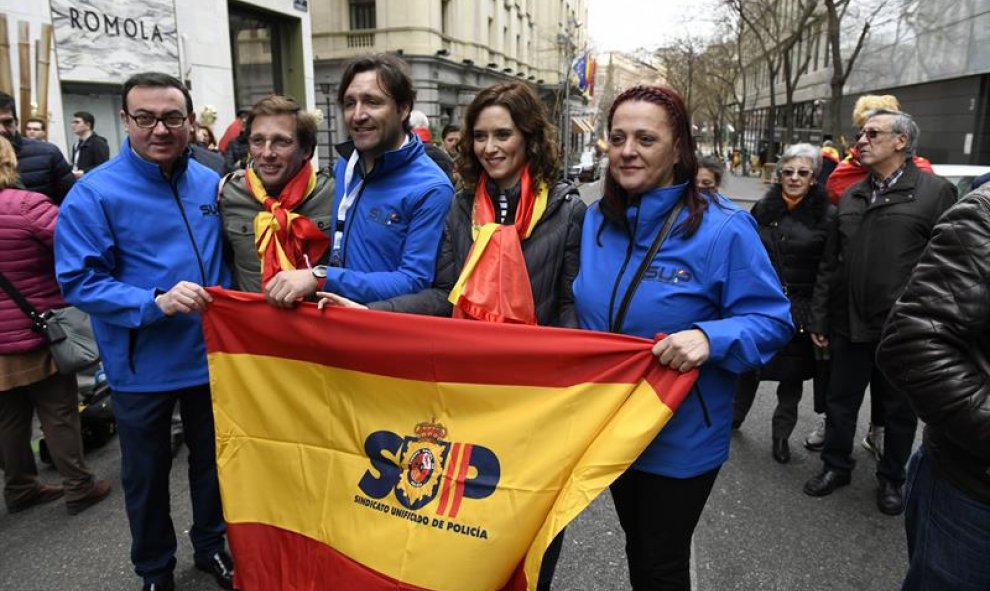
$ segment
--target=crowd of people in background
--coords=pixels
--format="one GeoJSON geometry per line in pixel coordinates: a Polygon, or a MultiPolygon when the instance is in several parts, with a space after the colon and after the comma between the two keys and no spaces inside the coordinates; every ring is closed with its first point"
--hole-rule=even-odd
{"type": "MultiPolygon", "coordinates": [[[[318,122],[294,98],[272,94],[241,111],[220,139],[197,119],[190,92],[179,80],[161,73],[136,74],[124,84],[120,117],[128,138],[113,159],[89,112],[74,112],[71,164],[45,139],[45,121],[31,119],[22,138],[13,98],[0,93],[0,242],[24,255],[0,262],[0,272],[35,305],[46,310],[72,304],[90,315],[109,382],[122,455],[121,477],[135,571],[147,591],[173,590],[177,543],[170,512],[171,431],[176,406],[188,452],[194,565],[232,589],[235,565],[226,548],[206,359],[199,314],[210,304],[209,285],[260,293],[274,306],[290,309],[303,302],[405,313],[665,337],[652,347],[658,363],[681,372],[698,369],[697,385],[658,437],[611,487],[634,589],[690,589],[691,536],[762,380],[778,382],[771,430],[771,457],[787,464],[805,381],[812,380],[816,428],[803,443],[821,452],[822,468],[803,485],[806,495],[825,496],[852,482],[855,421],[868,386],[874,411],[866,444],[876,457],[876,508],[888,515],[906,514],[910,561],[905,589],[987,588],[990,580],[980,562],[990,548],[990,422],[986,333],[990,225],[990,193],[985,188],[963,199],[916,154],[919,128],[891,97],[864,97],[855,110],[856,141],[843,159],[836,144],[787,146],[775,164],[772,186],[748,214],[722,192],[726,167],[746,171],[748,154],[699,158],[685,103],[670,87],[638,86],[619,93],[609,108],[603,150],[608,160],[600,197],[587,207],[563,170],[558,133],[544,105],[525,82],[508,82],[482,89],[467,108],[463,123],[445,126],[434,144],[429,117],[414,108],[416,92],[406,64],[394,55],[368,55],[351,60],[343,72],[337,99],[348,135],[331,170],[314,166],[318,122]],[[924,446],[911,457],[918,415],[928,422],[924,446]],[[936,512],[948,525],[937,531],[929,517],[936,512]],[[942,562],[945,550],[955,553],[951,569],[942,562]]],[[[6,293],[0,292],[0,452],[6,506],[11,513],[63,497],[73,515],[107,498],[112,485],[95,477],[83,461],[73,377],[57,374],[44,341],[6,293]],[[40,483],[30,445],[31,412],[38,414],[63,485],[40,483]]],[[[549,590],[565,532],[546,551],[537,588],[549,590]]]]}

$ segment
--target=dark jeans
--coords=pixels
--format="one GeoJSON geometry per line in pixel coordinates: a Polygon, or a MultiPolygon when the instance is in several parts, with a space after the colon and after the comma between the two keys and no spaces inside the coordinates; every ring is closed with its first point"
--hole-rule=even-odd
{"type": "Polygon", "coordinates": [[[79,413],[79,395],[75,377],[56,374],[33,384],[0,393],[0,465],[4,466],[4,497],[8,505],[20,503],[35,494],[40,485],[31,442],[32,418],[37,413],[53,462],[61,477],[66,491],[66,501],[79,500],[91,492],[95,478],[84,462],[79,413]]]}
{"type": "Polygon", "coordinates": [[[990,507],[967,496],[937,475],[933,470],[932,461],[920,448],[911,459],[906,490],[905,528],[907,536],[909,567],[902,587],[902,591],[973,591],[990,589],[990,507]]]}
{"type": "Polygon", "coordinates": [[[189,452],[188,474],[193,512],[193,523],[189,534],[196,556],[204,559],[224,548],[224,525],[215,459],[214,424],[209,387],[205,385],[176,391],[157,393],[112,393],[112,403],[117,421],[122,459],[122,478],[126,507],[132,538],[131,557],[136,573],[148,582],[161,582],[175,567],[176,536],[170,514],[169,474],[172,465],[171,444],[171,420],[173,407],[179,400],[185,439],[189,452]]]}
{"type": "MultiPolygon", "coordinates": [[[[772,419],[772,438],[788,439],[792,433],[797,422],[799,402],[802,396],[803,386],[803,381],[782,381],[778,383],[777,392],[778,403],[774,411],[772,419]]],[[[747,372],[737,377],[737,386],[734,404],[734,421],[740,423],[745,419],[755,398],[760,381],[759,372],[747,372]]]]}
{"type": "Polygon", "coordinates": [[[905,467],[910,456],[917,424],[917,418],[906,397],[895,390],[877,368],[874,360],[878,342],[854,343],[841,336],[836,336],[832,341],[832,374],[826,402],[826,435],[821,456],[826,467],[838,471],[851,472],[855,464],[851,456],[853,448],[857,418],[867,385],[871,386],[871,396],[879,399],[884,408],[884,453],[877,467],[877,476],[893,483],[902,483],[905,479],[905,467]]]}
{"type": "Polygon", "coordinates": [[[690,591],[690,552],[693,533],[720,470],[716,469],[698,476],[684,479],[666,477],[630,469],[618,478],[610,487],[619,520],[626,537],[626,550],[632,591],[690,591]]]}

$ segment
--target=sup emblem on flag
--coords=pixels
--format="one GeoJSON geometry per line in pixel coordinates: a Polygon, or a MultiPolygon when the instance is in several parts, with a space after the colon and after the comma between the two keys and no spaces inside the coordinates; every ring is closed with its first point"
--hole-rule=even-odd
{"type": "Polygon", "coordinates": [[[365,446],[371,465],[361,478],[358,485],[361,491],[370,498],[383,499],[393,492],[397,501],[407,509],[416,511],[429,505],[440,494],[435,514],[456,517],[464,498],[481,499],[489,496],[496,490],[500,475],[500,464],[497,455],[489,449],[475,444],[444,441],[447,434],[446,426],[434,420],[417,424],[414,431],[417,435],[404,437],[389,431],[376,431],[366,439],[365,446]],[[470,468],[474,468],[474,477],[468,478],[470,468]]]}

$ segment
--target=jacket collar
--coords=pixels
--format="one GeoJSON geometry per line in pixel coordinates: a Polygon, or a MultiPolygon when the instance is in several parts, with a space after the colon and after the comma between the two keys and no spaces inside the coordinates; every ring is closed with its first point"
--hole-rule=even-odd
{"type": "Polygon", "coordinates": [[[662,226],[666,216],[674,206],[683,196],[689,183],[685,182],[680,184],[654,189],[644,194],[640,197],[638,206],[634,205],[627,208],[626,213],[628,225],[632,229],[637,242],[643,241],[652,242],[658,231],[662,226]]]}
{"type": "MultiPolygon", "coordinates": [[[[425,155],[425,150],[421,141],[415,134],[407,133],[408,140],[405,145],[397,149],[389,151],[381,155],[376,159],[373,171],[376,176],[389,173],[408,164],[417,158],[425,155]]],[[[347,161],[356,148],[350,139],[335,146],[336,151],[347,161]]],[[[357,168],[364,177],[363,163],[357,168]]]]}
{"type": "MultiPolygon", "coordinates": [[[[132,149],[129,138],[125,138],[124,142],[120,151],[120,155],[128,162],[131,167],[148,180],[160,181],[167,180],[159,165],[148,161],[141,157],[132,149]]],[[[173,167],[171,178],[177,178],[182,176],[187,169],[191,151],[187,145],[184,151],[180,154],[173,167]]]]}

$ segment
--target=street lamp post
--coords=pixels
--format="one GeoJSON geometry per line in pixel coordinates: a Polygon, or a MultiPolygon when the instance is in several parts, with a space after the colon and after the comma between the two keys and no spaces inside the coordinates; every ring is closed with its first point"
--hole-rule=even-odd
{"type": "Polygon", "coordinates": [[[332,85],[330,82],[319,83],[320,91],[324,96],[326,103],[326,117],[328,144],[328,161],[332,167],[333,153],[333,130],[334,112],[331,95],[332,85]]]}

